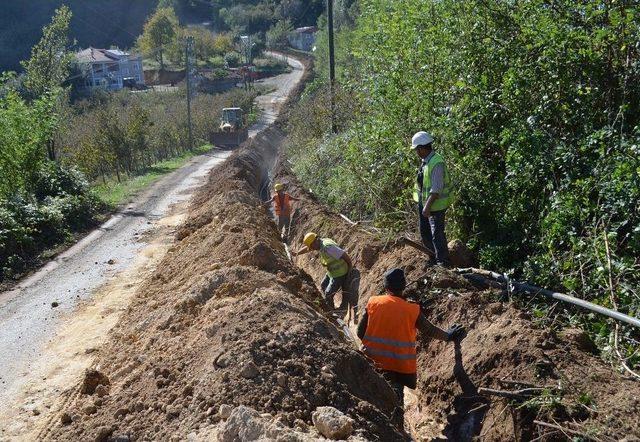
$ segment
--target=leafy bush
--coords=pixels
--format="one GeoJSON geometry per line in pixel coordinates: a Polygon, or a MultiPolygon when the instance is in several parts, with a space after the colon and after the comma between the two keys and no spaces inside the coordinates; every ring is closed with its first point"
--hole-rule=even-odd
{"type": "Polygon", "coordinates": [[[223,69],[225,66],[225,61],[223,57],[221,56],[213,56],[215,57],[210,57],[208,60],[208,66],[214,69],[223,69]]]}
{"type": "Polygon", "coordinates": [[[293,31],[294,29],[290,21],[282,20],[275,24],[267,31],[266,36],[266,47],[273,49],[284,49],[289,47],[289,36],[293,31]]]}
{"type": "MultiPolygon", "coordinates": [[[[97,215],[105,210],[104,205],[90,192],[83,177],[79,176],[84,185],[72,186],[67,189],[78,192],[74,194],[69,194],[62,191],[53,196],[49,195],[40,200],[29,194],[19,193],[8,199],[0,200],[0,282],[7,278],[21,273],[37,260],[38,254],[49,248],[65,242],[74,233],[95,225],[97,215]]],[[[61,171],[57,176],[77,176],[77,171],[61,171]]],[[[49,187],[57,192],[61,187],[49,187]]],[[[56,168],[47,167],[48,172],[56,168]]]]}
{"type": "MultiPolygon", "coordinates": [[[[325,88],[314,86],[301,103],[301,116],[294,123],[292,150],[296,170],[322,198],[356,217],[374,218],[378,226],[397,231],[416,227],[410,196],[417,160],[409,147],[411,135],[418,130],[431,131],[453,174],[457,196],[449,214],[451,233],[467,242],[478,254],[484,266],[503,271],[637,315],[639,310],[640,257],[640,89],[634,86],[640,81],[640,16],[630,3],[589,0],[583,2],[530,0],[520,2],[488,1],[363,0],[359,4],[362,12],[354,29],[342,29],[337,36],[338,75],[346,100],[338,99],[340,134],[330,137],[325,88]]],[[[318,38],[318,66],[326,66],[326,34],[318,38]]],[[[326,70],[320,69],[320,79],[326,79],[326,70]]]]}
{"type": "Polygon", "coordinates": [[[233,52],[229,52],[224,55],[224,60],[227,66],[230,67],[238,67],[241,62],[241,56],[238,52],[232,51],[233,52]]]}
{"type": "Polygon", "coordinates": [[[289,71],[290,69],[289,65],[283,60],[270,57],[265,58],[256,58],[253,62],[258,72],[266,72],[273,75],[277,75],[281,73],[289,71]]]}
{"type": "Polygon", "coordinates": [[[54,162],[47,162],[36,172],[33,187],[33,193],[36,198],[41,201],[48,197],[55,197],[65,195],[81,195],[86,193],[89,188],[89,183],[81,172],[74,167],[63,167],[59,164],[54,162]]]}

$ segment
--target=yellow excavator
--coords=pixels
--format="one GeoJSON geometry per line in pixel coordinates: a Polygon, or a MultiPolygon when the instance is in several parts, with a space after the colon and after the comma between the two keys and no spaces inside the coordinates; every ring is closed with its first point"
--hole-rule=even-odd
{"type": "Polygon", "coordinates": [[[222,116],[219,131],[213,133],[211,140],[212,144],[219,147],[230,148],[236,147],[238,146],[248,139],[248,129],[244,125],[243,112],[241,108],[234,107],[236,108],[224,108],[222,111],[222,116]]]}

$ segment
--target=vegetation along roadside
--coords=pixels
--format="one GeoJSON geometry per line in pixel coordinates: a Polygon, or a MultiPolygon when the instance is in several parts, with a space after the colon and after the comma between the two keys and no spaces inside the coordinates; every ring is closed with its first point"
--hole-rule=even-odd
{"type": "Polygon", "coordinates": [[[65,81],[73,71],[72,59],[69,55],[68,26],[72,15],[70,10],[64,7],[58,10],[51,23],[43,31],[43,38],[33,49],[31,58],[23,63],[25,71],[23,75],[4,74],[0,82],[0,143],[2,150],[0,157],[0,283],[15,280],[72,242],[85,231],[95,226],[122,201],[166,173],[178,168],[191,157],[206,150],[210,134],[218,128],[222,107],[239,106],[247,111],[249,123],[256,117],[253,103],[259,89],[235,90],[217,94],[200,93],[193,98],[191,110],[194,144],[193,149],[189,144],[186,101],[186,88],[182,85],[164,90],[126,91],[111,93],[99,91],[80,99],[65,81]]]}
{"type": "MultiPolygon", "coordinates": [[[[447,159],[455,184],[456,200],[448,212],[450,237],[461,239],[475,251],[482,266],[592,301],[637,317],[640,313],[640,155],[640,88],[640,52],[637,45],[640,17],[635,2],[559,1],[548,7],[548,2],[533,0],[515,3],[498,1],[404,1],[364,0],[342,4],[336,11],[337,135],[328,133],[327,35],[323,32],[317,41],[317,77],[292,115],[290,153],[294,171],[321,200],[352,219],[371,223],[391,236],[415,228],[415,210],[410,201],[417,163],[409,145],[412,133],[426,129],[436,136],[436,149],[447,159]]],[[[612,354],[617,335],[609,322],[534,298],[523,301],[548,323],[558,319],[586,327],[605,354],[612,354]]],[[[628,362],[638,365],[640,356],[633,350],[640,338],[636,332],[622,328],[628,362]]]]}

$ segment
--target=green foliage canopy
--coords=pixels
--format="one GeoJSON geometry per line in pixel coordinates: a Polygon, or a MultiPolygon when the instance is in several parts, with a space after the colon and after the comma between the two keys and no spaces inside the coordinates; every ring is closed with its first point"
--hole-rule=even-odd
{"type": "Polygon", "coordinates": [[[174,10],[170,7],[166,8],[158,8],[145,24],[143,32],[139,38],[137,43],[139,48],[146,54],[153,54],[156,59],[160,64],[160,68],[164,70],[164,54],[168,47],[176,46],[179,33],[179,22],[174,10]]]}
{"type": "Polygon", "coordinates": [[[31,58],[22,64],[26,72],[24,87],[32,98],[42,96],[45,92],[50,91],[59,86],[67,79],[73,58],[73,54],[68,51],[69,42],[68,35],[69,26],[72,14],[66,5],[56,10],[51,23],[43,28],[43,35],[39,42],[32,48],[31,58]]]}
{"type": "MultiPolygon", "coordinates": [[[[493,0],[400,0],[363,0],[358,3],[361,13],[353,29],[346,28],[337,35],[340,88],[338,97],[341,131],[336,137],[326,137],[327,120],[311,116],[301,119],[292,151],[297,171],[323,199],[357,218],[374,218],[377,225],[397,231],[416,225],[410,195],[417,160],[409,147],[411,135],[420,129],[434,132],[437,149],[445,155],[456,181],[457,198],[449,213],[451,233],[470,244],[486,267],[513,272],[537,282],[583,296],[636,315],[640,313],[637,288],[640,284],[640,123],[640,50],[640,18],[638,2],[539,0],[508,2],[493,0]],[[318,121],[324,124],[318,134],[318,121]]],[[[300,108],[327,116],[323,85],[312,85],[300,108]]],[[[323,66],[326,37],[318,40],[318,65],[323,66]]]]}

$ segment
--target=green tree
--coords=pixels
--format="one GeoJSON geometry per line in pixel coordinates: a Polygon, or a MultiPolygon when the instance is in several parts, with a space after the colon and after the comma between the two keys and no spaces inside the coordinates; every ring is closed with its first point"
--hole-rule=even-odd
{"type": "Polygon", "coordinates": [[[221,34],[217,34],[215,37],[214,47],[217,55],[223,55],[233,50],[234,49],[233,38],[229,33],[225,33],[221,34]]]}
{"type": "Polygon", "coordinates": [[[48,93],[29,103],[19,96],[16,92],[12,91],[0,100],[0,199],[24,190],[30,190],[30,186],[34,183],[34,178],[46,158],[44,150],[46,143],[51,137],[57,126],[57,119],[54,110],[55,97],[48,93]]]}
{"type": "Polygon", "coordinates": [[[68,50],[69,45],[68,32],[72,14],[68,6],[63,6],[57,9],[51,23],[43,28],[43,35],[39,42],[32,48],[30,59],[22,63],[26,73],[24,86],[30,97],[34,98],[42,96],[45,92],[50,91],[59,86],[67,79],[74,56],[68,50]]]}
{"type": "Polygon", "coordinates": [[[164,70],[164,52],[172,45],[177,44],[177,37],[179,34],[179,22],[177,17],[173,8],[158,8],[145,24],[143,33],[138,40],[138,46],[140,50],[149,55],[153,55],[156,60],[160,63],[160,69],[164,70]]]}
{"type": "Polygon", "coordinates": [[[267,31],[266,36],[266,44],[268,48],[275,49],[284,49],[289,46],[289,42],[288,38],[291,33],[294,29],[290,21],[286,20],[280,20],[267,31]]]}
{"type": "MultiPolygon", "coordinates": [[[[415,228],[416,216],[410,197],[416,161],[408,143],[415,130],[429,130],[435,134],[437,149],[445,155],[456,184],[456,199],[448,214],[451,235],[466,241],[477,253],[483,266],[513,274],[635,315],[640,309],[636,288],[640,283],[640,136],[640,78],[640,17],[636,2],[592,0],[526,0],[515,2],[496,0],[360,0],[360,14],[353,29],[343,29],[337,34],[339,135],[328,135],[326,88],[326,33],[319,37],[316,63],[322,83],[310,86],[297,113],[292,148],[295,170],[322,199],[355,218],[374,219],[377,225],[391,231],[415,228]],[[351,100],[340,100],[343,93],[351,100]]],[[[585,323],[605,341],[608,327],[594,320],[585,323]]]]}

